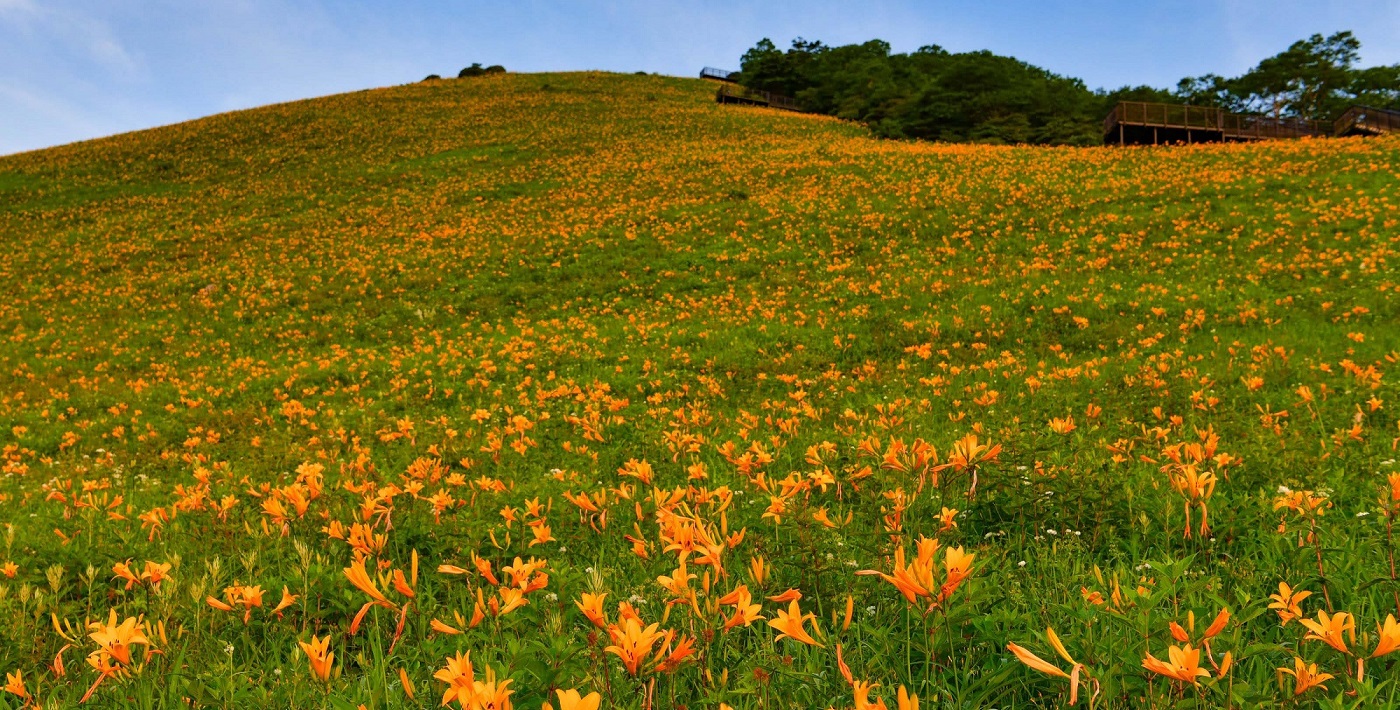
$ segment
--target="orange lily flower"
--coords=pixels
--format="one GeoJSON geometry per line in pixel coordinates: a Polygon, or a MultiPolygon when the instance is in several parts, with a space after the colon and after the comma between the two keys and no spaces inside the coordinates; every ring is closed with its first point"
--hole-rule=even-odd
{"type": "Polygon", "coordinates": [[[582,697],[577,689],[566,690],[558,689],[556,692],[559,704],[559,710],[598,710],[601,702],[600,693],[594,692],[582,697]]]}
{"type": "Polygon", "coordinates": [[[1289,622],[1303,616],[1300,605],[1302,601],[1312,594],[1312,591],[1301,590],[1295,592],[1287,583],[1279,582],[1279,594],[1274,594],[1269,597],[1273,601],[1268,608],[1276,610],[1279,614],[1282,626],[1286,626],[1289,622]]]}
{"type": "Polygon", "coordinates": [[[798,601],[794,598],[786,611],[779,611],[777,617],[768,621],[769,626],[780,632],[774,641],[778,641],[786,637],[806,644],[819,647],[825,647],[809,635],[804,628],[804,624],[807,619],[815,620],[815,614],[810,613],[805,615],[801,612],[798,601]]]}
{"type": "Polygon", "coordinates": [[[802,594],[798,589],[791,588],[780,594],[768,597],[768,600],[777,603],[784,603],[802,599],[802,594]]]}
{"type": "Polygon", "coordinates": [[[5,690],[27,701],[31,698],[23,682],[20,669],[10,673],[6,673],[7,683],[4,687],[5,690]]]}
{"type": "Polygon", "coordinates": [[[735,605],[735,613],[726,621],[723,628],[727,631],[739,625],[749,626],[753,621],[763,619],[759,614],[762,608],[760,604],[753,604],[749,591],[745,585],[741,585],[731,593],[720,599],[721,605],[735,605]]]}
{"type": "Polygon", "coordinates": [[[976,554],[965,553],[963,547],[947,548],[945,556],[946,579],[940,590],[939,597],[940,601],[946,600],[955,592],[957,588],[969,575],[976,554]]]}
{"type": "Polygon", "coordinates": [[[89,624],[90,638],[99,645],[99,652],[105,653],[122,665],[131,665],[131,646],[138,644],[150,647],[150,642],[144,633],[144,624],[135,617],[129,617],[118,625],[117,618],[117,611],[112,609],[107,623],[93,622],[89,624]]]}
{"type": "Polygon", "coordinates": [[[346,577],[353,585],[376,601],[386,606],[393,606],[370,578],[366,570],[363,558],[357,558],[350,567],[344,568],[343,572],[346,577]]]}
{"type": "Polygon", "coordinates": [[[1069,679],[1069,674],[1042,659],[1028,650],[1014,643],[1009,643],[1007,647],[1017,658],[1020,662],[1033,669],[1051,676],[1069,679]]]}
{"type": "Polygon", "coordinates": [[[310,642],[299,642],[300,647],[307,656],[310,669],[314,676],[324,683],[329,681],[335,654],[328,650],[330,634],[323,639],[313,636],[310,642]]]}
{"type": "Polygon", "coordinates": [[[1378,625],[1378,643],[1376,649],[1369,657],[1378,658],[1394,651],[1400,647],[1400,626],[1397,622],[1395,616],[1392,614],[1387,616],[1383,625],[1378,625]]]}
{"type": "Polygon", "coordinates": [[[580,600],[576,601],[576,605],[589,621],[599,628],[606,628],[608,622],[603,607],[603,601],[608,593],[594,594],[585,592],[581,596],[580,600]]]}
{"type": "Polygon", "coordinates": [[[280,619],[283,611],[294,604],[300,596],[290,594],[288,587],[284,585],[282,597],[278,604],[270,612],[277,614],[280,619]]]}
{"type": "Polygon", "coordinates": [[[169,578],[169,572],[172,566],[170,563],[157,563],[148,560],[145,564],[141,578],[147,581],[154,589],[159,589],[161,582],[169,578]]]}
{"type": "Polygon", "coordinates": [[[1335,677],[1331,674],[1319,672],[1317,664],[1307,664],[1300,658],[1295,657],[1294,668],[1278,668],[1279,673],[1293,676],[1295,680],[1294,696],[1300,695],[1312,687],[1318,687],[1325,691],[1327,689],[1323,683],[1335,677]]]}
{"type": "Polygon", "coordinates": [[[449,635],[459,635],[465,632],[438,620],[435,618],[430,621],[430,627],[433,631],[449,635]]]}
{"type": "Polygon", "coordinates": [[[1163,662],[1149,653],[1142,662],[1143,667],[1152,672],[1195,685],[1198,677],[1210,677],[1209,672],[1199,666],[1200,654],[1200,649],[1193,648],[1189,643],[1182,647],[1169,646],[1169,662],[1163,662]]]}
{"type": "Polygon", "coordinates": [[[113,571],[116,579],[122,579],[126,580],[126,584],[125,589],[130,590],[133,586],[139,582],[139,579],[129,566],[130,560],[114,564],[113,571]]]}
{"type": "Polygon", "coordinates": [[[446,667],[437,671],[433,677],[449,685],[440,704],[445,706],[455,699],[464,707],[475,700],[475,686],[474,671],[469,652],[465,653],[458,652],[455,656],[446,658],[446,667]]]}
{"type": "Polygon", "coordinates": [[[905,686],[901,685],[898,690],[896,704],[896,710],[919,710],[919,697],[910,693],[906,690],[905,686]]]}
{"type": "Polygon", "coordinates": [[[605,648],[605,652],[614,654],[620,658],[631,675],[636,676],[640,665],[663,634],[658,631],[659,625],[654,623],[643,629],[637,620],[629,618],[607,628],[613,644],[605,648]]]}
{"type": "Polygon", "coordinates": [[[1330,615],[1324,611],[1319,611],[1317,621],[1306,619],[1300,619],[1300,623],[1309,630],[1303,640],[1320,640],[1337,650],[1345,654],[1350,654],[1343,637],[1343,632],[1349,632],[1354,642],[1355,624],[1354,618],[1348,613],[1340,612],[1330,615]]]}

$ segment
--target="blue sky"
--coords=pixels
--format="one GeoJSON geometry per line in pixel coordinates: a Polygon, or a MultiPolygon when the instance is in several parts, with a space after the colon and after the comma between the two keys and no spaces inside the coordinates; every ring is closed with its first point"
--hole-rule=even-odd
{"type": "Polygon", "coordinates": [[[839,44],[882,38],[900,52],[935,43],[953,51],[990,49],[1084,80],[1093,88],[1145,83],[1171,87],[1180,77],[1212,72],[1235,75],[1306,35],[1350,29],[1361,39],[1363,65],[1400,63],[1400,0],[1270,0],[1115,0],[838,2],[833,0],[766,2],[623,0],[590,2],[393,0],[0,0],[0,155],[281,101],[415,81],[432,72],[450,76],[473,60],[523,71],[600,69],[694,75],[704,64],[736,69],[741,53],[765,35],[784,47],[797,36],[839,44]]]}

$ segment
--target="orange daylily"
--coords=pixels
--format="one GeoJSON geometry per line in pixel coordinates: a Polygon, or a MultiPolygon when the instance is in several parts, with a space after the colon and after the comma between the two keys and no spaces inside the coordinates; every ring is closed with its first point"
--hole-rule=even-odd
{"type": "Polygon", "coordinates": [[[1330,615],[1324,611],[1319,611],[1316,621],[1308,619],[1300,619],[1299,623],[1309,630],[1303,640],[1320,640],[1344,654],[1350,654],[1343,637],[1344,633],[1349,632],[1354,642],[1355,626],[1354,618],[1348,613],[1340,612],[1330,615]]]}
{"type": "Polygon", "coordinates": [[[1302,601],[1313,593],[1305,590],[1294,591],[1286,582],[1279,582],[1279,592],[1268,597],[1274,601],[1267,607],[1278,611],[1282,626],[1286,626],[1289,622],[1303,616],[1300,605],[1302,601]]]}
{"type": "Polygon", "coordinates": [[[328,682],[334,661],[334,653],[329,651],[330,636],[328,634],[323,640],[313,635],[310,642],[298,642],[301,648],[307,657],[309,666],[313,675],[322,682],[328,682]]]}
{"type": "Polygon", "coordinates": [[[614,654],[620,658],[630,675],[637,676],[640,666],[655,644],[664,634],[658,631],[659,625],[654,623],[643,629],[640,622],[635,619],[627,618],[607,629],[613,643],[605,648],[605,652],[614,654]]]}
{"type": "Polygon", "coordinates": [[[1210,673],[1199,665],[1200,657],[1200,649],[1194,648],[1188,643],[1182,647],[1178,647],[1174,645],[1169,647],[1169,659],[1166,663],[1148,653],[1142,662],[1144,668],[1155,673],[1169,677],[1179,681],[1198,685],[1197,677],[1210,677],[1210,673]]]}
{"type": "Polygon", "coordinates": [[[7,682],[3,689],[19,697],[23,700],[29,700],[30,696],[23,682],[20,669],[6,675],[7,682]]]}
{"type": "Polygon", "coordinates": [[[131,645],[139,645],[150,646],[150,642],[144,633],[144,624],[136,617],[128,617],[118,625],[117,610],[111,609],[107,623],[93,622],[89,624],[90,633],[89,637],[99,645],[99,652],[104,652],[123,666],[131,665],[131,645]]]}
{"type": "Polygon", "coordinates": [[[1295,677],[1295,686],[1294,697],[1300,695],[1311,688],[1316,687],[1326,690],[1324,683],[1334,677],[1331,673],[1320,673],[1316,663],[1308,664],[1301,658],[1295,657],[1294,665],[1292,669],[1282,667],[1277,669],[1280,674],[1286,674],[1295,677]]]}
{"type": "Polygon", "coordinates": [[[276,613],[280,619],[283,611],[293,605],[299,597],[299,595],[294,595],[290,593],[288,587],[284,586],[281,599],[275,607],[271,609],[271,613],[276,613]]]}
{"type": "Polygon", "coordinates": [[[823,647],[823,645],[810,636],[804,628],[805,621],[809,619],[815,620],[815,614],[808,614],[804,615],[799,607],[799,602],[794,598],[786,611],[779,611],[777,617],[768,621],[769,626],[780,632],[774,641],[780,640],[786,637],[812,646],[823,647]]]}
{"type": "Polygon", "coordinates": [[[1378,625],[1378,643],[1370,658],[1377,658],[1388,654],[1400,647],[1400,624],[1398,624],[1394,615],[1389,614],[1383,625],[1378,625]]]}
{"type": "Polygon", "coordinates": [[[739,625],[748,626],[754,621],[762,619],[759,615],[762,609],[761,605],[752,603],[752,598],[746,585],[741,585],[718,601],[722,605],[731,605],[735,606],[734,614],[725,621],[723,629],[727,631],[739,625]]]}
{"type": "Polygon", "coordinates": [[[125,562],[114,563],[113,570],[116,579],[121,579],[126,580],[125,589],[130,590],[133,586],[139,582],[139,578],[131,569],[129,565],[130,559],[125,562]]]}
{"type": "Polygon", "coordinates": [[[574,689],[567,690],[559,689],[556,692],[559,704],[558,710],[598,710],[601,702],[601,697],[599,693],[593,692],[586,696],[582,696],[578,690],[574,689]]]}
{"type": "Polygon", "coordinates": [[[393,606],[370,578],[366,570],[363,558],[356,558],[349,567],[343,569],[344,575],[353,585],[376,601],[388,606],[393,606]]]}
{"type": "Polygon", "coordinates": [[[596,594],[584,592],[581,596],[580,600],[576,601],[576,605],[589,621],[599,628],[606,628],[608,622],[603,607],[603,601],[608,593],[596,594]]]}

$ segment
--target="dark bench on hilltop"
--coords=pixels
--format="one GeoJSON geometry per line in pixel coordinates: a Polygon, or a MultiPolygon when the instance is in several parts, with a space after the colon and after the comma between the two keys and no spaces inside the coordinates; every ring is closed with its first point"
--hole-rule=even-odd
{"type": "Polygon", "coordinates": [[[1103,127],[1105,143],[1122,145],[1209,142],[1233,142],[1310,137],[1356,135],[1376,135],[1400,131],[1400,112],[1354,106],[1333,122],[1293,118],[1279,118],[1230,112],[1217,108],[1197,106],[1139,102],[1120,102],[1105,119],[1103,127]]]}

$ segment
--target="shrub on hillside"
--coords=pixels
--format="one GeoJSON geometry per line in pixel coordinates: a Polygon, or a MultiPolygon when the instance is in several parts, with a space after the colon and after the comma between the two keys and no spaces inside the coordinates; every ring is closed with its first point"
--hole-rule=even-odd
{"type": "Polygon", "coordinates": [[[473,63],[472,65],[460,71],[457,78],[466,78],[494,74],[503,74],[507,70],[501,65],[493,65],[484,67],[479,63],[473,63]]]}

